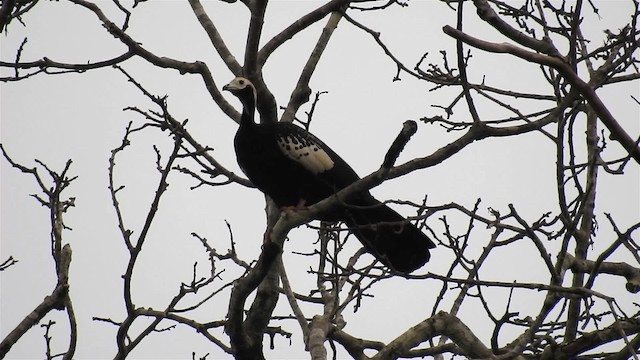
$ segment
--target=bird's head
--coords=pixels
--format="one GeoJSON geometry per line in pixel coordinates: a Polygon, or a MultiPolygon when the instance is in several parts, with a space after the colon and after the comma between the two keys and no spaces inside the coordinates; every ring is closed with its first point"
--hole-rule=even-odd
{"type": "Polygon", "coordinates": [[[237,97],[238,97],[245,107],[254,107],[257,101],[257,93],[254,85],[247,79],[243,77],[236,77],[229,83],[222,88],[222,89],[230,92],[237,97]],[[250,103],[251,100],[254,103],[250,103]]]}

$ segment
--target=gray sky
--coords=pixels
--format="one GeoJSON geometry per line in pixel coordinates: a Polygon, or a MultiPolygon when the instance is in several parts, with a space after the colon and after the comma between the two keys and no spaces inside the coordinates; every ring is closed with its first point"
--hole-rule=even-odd
{"type": "MultiPolygon", "coordinates": [[[[78,358],[112,358],[115,352],[115,327],[90,320],[94,316],[123,319],[121,276],[128,260],[107,189],[107,162],[111,150],[120,144],[127,123],[142,124],[143,118],[121,109],[131,105],[146,109],[154,106],[117,71],[109,68],[81,74],[42,76],[0,86],[0,140],[14,160],[31,167],[35,157],[59,172],[68,158],[73,160],[70,174],[79,176],[65,194],[76,198],[76,205],[66,216],[65,242],[72,245],[71,293],[79,323],[78,358]]],[[[387,149],[405,120],[442,114],[433,104],[447,105],[458,93],[446,89],[437,92],[405,75],[402,82],[391,82],[396,69],[369,36],[341,21],[310,83],[314,91],[326,91],[316,110],[312,130],[363,175],[378,169],[387,149]]],[[[257,191],[237,185],[189,190],[195,181],[175,172],[134,276],[134,304],[162,309],[177,292],[180,282],[190,281],[194,260],[199,262],[199,271],[206,275],[207,256],[191,232],[204,236],[221,252],[230,244],[225,219],[231,225],[240,256],[248,261],[258,258],[264,226],[263,196],[257,191]]],[[[507,139],[491,139],[474,144],[440,165],[388,182],[372,191],[380,199],[406,199],[419,203],[426,194],[430,205],[456,202],[471,208],[478,197],[482,197],[481,212],[486,215],[488,206],[506,213],[512,203],[529,222],[555,207],[555,145],[538,133],[507,139]]],[[[55,287],[55,279],[49,249],[48,211],[27,195],[37,192],[34,179],[11,168],[4,159],[0,163],[1,228],[0,261],[11,255],[20,262],[0,275],[0,334],[2,338],[55,287]]],[[[14,60],[16,46],[28,35],[28,42],[22,57],[25,62],[46,56],[60,62],[98,61],[119,54],[124,48],[101,27],[93,14],[65,2],[41,2],[23,18],[27,28],[13,22],[0,42],[2,61],[14,60]]],[[[237,126],[216,107],[198,77],[155,68],[137,59],[123,65],[150,91],[158,95],[168,94],[168,107],[177,119],[189,119],[188,128],[199,141],[214,148],[213,157],[239,174],[231,142],[237,126]]],[[[206,61],[220,87],[233,77],[218,59],[186,2],[160,1],[141,4],[131,19],[130,35],[155,54],[187,61],[206,61]]],[[[452,63],[455,43],[440,31],[443,25],[455,25],[455,13],[435,1],[412,1],[408,10],[393,7],[383,13],[353,15],[382,33],[382,38],[410,68],[426,50],[431,61],[439,62],[441,49],[448,50],[452,63]]],[[[366,299],[362,310],[345,318],[348,332],[355,336],[389,341],[411,326],[429,316],[440,282],[393,279],[372,289],[376,298],[366,299]],[[378,316],[377,326],[371,327],[371,316],[378,316]]],[[[127,226],[138,233],[157,182],[153,144],[166,151],[172,142],[166,134],[152,131],[132,136],[132,144],[117,160],[116,181],[127,187],[120,194],[127,226]]],[[[622,229],[638,221],[640,213],[638,165],[631,164],[623,177],[601,176],[597,203],[600,229],[596,249],[605,248],[612,240],[612,231],[603,213],[612,212],[622,229]]],[[[265,78],[280,105],[285,105],[324,20],[288,42],[266,63],[265,78]]],[[[516,91],[535,91],[542,85],[537,67],[508,57],[474,51],[470,80],[481,83],[483,73],[487,84],[516,91]]],[[[201,356],[211,351],[209,359],[225,357],[189,329],[180,328],[148,337],[131,358],[190,358],[192,350],[201,356]]],[[[485,280],[548,282],[546,276],[527,269],[542,269],[539,258],[530,256],[532,246],[515,247],[485,267],[485,280]]],[[[235,57],[242,60],[247,12],[243,7],[216,2],[204,2],[235,57]]],[[[306,293],[313,278],[306,274],[309,259],[290,253],[313,249],[314,231],[303,228],[292,231],[283,258],[296,291],[306,293]]],[[[638,106],[630,96],[640,97],[638,86],[622,85],[598,93],[631,136],[638,133],[638,106]]],[[[460,135],[422,124],[399,161],[427,155],[460,135]]],[[[315,5],[304,1],[273,1],[268,11],[263,36],[270,37],[315,5]]],[[[599,2],[602,19],[591,18],[594,36],[601,38],[602,28],[618,29],[628,19],[629,3],[599,2]]],[[[295,334],[290,347],[288,340],[276,336],[276,350],[267,353],[269,358],[306,358],[297,324],[290,321],[279,324],[295,334]]],[[[11,359],[41,358],[44,352],[43,329],[34,327],[10,352],[11,359]]],[[[490,333],[481,327],[487,323],[470,301],[458,315],[488,344],[490,333]]],[[[226,312],[228,291],[193,316],[202,321],[222,319],[226,312]]],[[[475,36],[493,41],[506,41],[476,19],[474,10],[469,7],[466,28],[475,36]]],[[[439,247],[423,271],[445,274],[453,255],[439,247]]],[[[66,349],[66,320],[54,313],[54,350],[66,349]]],[[[543,294],[518,292],[511,304],[523,312],[537,313],[537,307],[526,308],[543,294]]],[[[496,312],[505,307],[508,291],[486,290],[494,293],[496,312]]],[[[481,116],[489,120],[505,115],[480,102],[481,116]]],[[[479,250],[488,240],[488,231],[479,228],[473,243],[479,250]]],[[[111,2],[97,2],[109,16],[117,14],[111,2]]],[[[452,216],[457,232],[464,233],[465,218],[452,216]]],[[[276,312],[287,315],[292,312],[283,297],[276,312]]],[[[611,140],[609,158],[622,154],[611,140]]],[[[311,317],[322,309],[309,307],[304,314],[311,317]]],[[[433,217],[430,225],[441,232],[441,224],[433,217]]],[[[624,286],[619,280],[597,286],[624,286]]],[[[465,113],[456,112],[455,120],[465,119],[465,113]]],[[[232,271],[225,274],[225,282],[234,278],[232,271]]],[[[526,110],[540,105],[522,104],[526,110]]],[[[446,311],[452,299],[445,299],[446,311]]]]}

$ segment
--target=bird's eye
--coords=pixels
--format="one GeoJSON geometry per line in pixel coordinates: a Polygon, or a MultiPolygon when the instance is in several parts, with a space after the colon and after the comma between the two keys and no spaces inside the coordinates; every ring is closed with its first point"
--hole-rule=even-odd
{"type": "Polygon", "coordinates": [[[242,85],[244,85],[244,80],[239,80],[239,84],[242,85]]]}

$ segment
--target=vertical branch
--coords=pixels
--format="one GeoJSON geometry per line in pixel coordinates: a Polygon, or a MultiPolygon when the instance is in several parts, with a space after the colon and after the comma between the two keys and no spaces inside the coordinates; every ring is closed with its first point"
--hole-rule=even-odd
{"type": "MultiPolygon", "coordinates": [[[[576,241],[575,254],[576,259],[583,260],[587,258],[588,249],[591,243],[591,237],[593,233],[594,223],[594,216],[598,167],[597,160],[599,156],[597,126],[597,116],[588,106],[587,115],[587,127],[586,134],[587,156],[587,170],[586,183],[584,197],[582,201],[581,214],[575,214],[581,218],[580,228],[575,232],[574,237],[576,241]]],[[[576,339],[582,299],[578,298],[571,298],[569,302],[567,326],[565,336],[568,341],[576,339]]],[[[573,274],[572,286],[577,287],[583,287],[585,274],[578,272],[573,274]]]]}
{"type": "MultiPolygon", "coordinates": [[[[468,271],[467,279],[470,280],[477,279],[480,268],[494,249],[497,243],[499,235],[502,233],[503,229],[497,226],[491,237],[489,242],[478,259],[468,271]]],[[[467,296],[472,285],[465,284],[461,287],[460,291],[454,301],[449,313],[450,314],[455,316],[461,308],[463,302],[467,296]]],[[[471,216],[465,237],[467,239],[470,237],[473,227],[474,220],[471,216]]],[[[445,344],[447,340],[447,337],[442,336],[439,341],[439,345],[445,344]]],[[[475,203],[474,213],[476,212],[479,204],[479,200],[475,203]]]]}
{"type": "MultiPolygon", "coordinates": [[[[243,325],[250,337],[254,338],[253,342],[257,343],[262,349],[262,341],[266,330],[278,300],[279,296],[278,286],[279,284],[279,276],[280,270],[277,263],[270,266],[264,278],[260,283],[256,290],[255,298],[248,311],[246,319],[243,325]]],[[[277,260],[281,256],[275,256],[277,260]]]]}
{"type": "Polygon", "coordinates": [[[261,117],[261,122],[272,122],[277,121],[277,106],[275,98],[266,85],[262,76],[262,65],[258,61],[258,51],[264,23],[264,17],[268,0],[256,0],[247,2],[251,14],[250,19],[245,48],[243,71],[243,75],[252,81],[256,89],[258,101],[256,107],[261,117]]]}
{"type": "Polygon", "coordinates": [[[308,322],[305,316],[297,302],[295,295],[289,281],[284,264],[281,257],[278,265],[280,269],[280,277],[282,284],[283,289],[291,308],[300,327],[302,332],[303,337],[303,341],[307,341],[309,334],[308,322]]]}
{"type": "Polygon", "coordinates": [[[311,357],[312,360],[327,360],[327,352],[324,343],[326,340],[327,335],[331,326],[330,319],[326,312],[328,308],[325,303],[325,313],[322,315],[318,315],[314,316],[310,324],[310,329],[309,333],[308,346],[311,357]]]}
{"type": "MultiPolygon", "coordinates": [[[[262,338],[264,329],[249,329],[244,320],[244,306],[248,297],[270,274],[271,268],[277,268],[272,265],[280,254],[281,250],[280,246],[273,241],[263,244],[263,249],[259,258],[254,267],[243,277],[237,280],[232,289],[230,298],[225,331],[229,336],[233,354],[236,359],[265,359],[262,350],[262,338]]],[[[254,309],[252,317],[256,317],[255,312],[260,309],[254,309]]]]}
{"type": "Polygon", "coordinates": [[[76,320],[68,293],[69,283],[69,270],[72,252],[69,244],[63,245],[63,232],[66,228],[63,219],[63,215],[69,207],[73,207],[75,198],[71,197],[67,200],[62,200],[62,193],[77,177],[67,178],[67,173],[72,162],[68,160],[62,172],[58,173],[48,168],[45,164],[38,160],[34,160],[47,171],[53,182],[53,186],[46,186],[39,173],[37,168],[28,168],[13,161],[8,155],[0,143],[0,151],[10,164],[22,172],[33,176],[45,196],[32,195],[40,204],[49,208],[51,227],[51,249],[56,269],[57,283],[53,291],[4,338],[0,343],[0,358],[4,357],[15,343],[30,329],[42,320],[51,310],[66,310],[70,326],[69,344],[67,350],[63,355],[63,359],[70,359],[74,356],[77,338],[76,320]]]}
{"type": "MultiPolygon", "coordinates": [[[[569,202],[567,198],[567,184],[571,178],[565,178],[566,164],[574,161],[572,144],[573,143],[571,127],[572,120],[576,115],[573,109],[568,114],[560,115],[557,128],[558,133],[556,143],[556,182],[557,196],[559,208],[559,218],[563,225],[564,229],[562,244],[557,256],[555,270],[557,275],[551,279],[556,281],[551,283],[555,285],[560,285],[563,279],[564,265],[565,258],[568,254],[568,249],[570,240],[576,230],[578,216],[572,216],[572,212],[569,208],[569,202]],[[566,159],[565,153],[569,147],[569,159],[566,159]],[[566,128],[567,134],[564,133],[566,128]]],[[[568,100],[577,94],[573,88],[564,100],[568,100]]],[[[557,88],[556,92],[561,92],[557,88]]]]}
{"type": "Polygon", "coordinates": [[[261,72],[257,65],[257,60],[258,50],[264,22],[264,17],[268,1],[266,0],[256,0],[251,2],[249,7],[251,15],[245,49],[244,64],[245,76],[252,78],[257,72],[261,72]]]}
{"type": "MultiPolygon", "coordinates": [[[[337,246],[338,241],[336,232],[330,230],[326,223],[322,222],[319,232],[320,252],[319,262],[316,281],[317,287],[322,299],[323,306],[323,310],[322,314],[314,316],[309,324],[308,336],[306,344],[312,360],[327,360],[327,351],[324,344],[326,341],[334,319],[338,310],[339,294],[343,286],[344,282],[338,281],[338,276],[335,265],[331,262],[327,262],[329,252],[328,247],[329,243],[333,243],[337,246]],[[331,281],[331,291],[327,291],[325,284],[327,281],[331,281]],[[327,265],[331,265],[331,273],[328,275],[327,265]]],[[[337,251],[334,251],[333,258],[337,259],[337,251]]]]}
{"type": "Polygon", "coordinates": [[[279,296],[278,286],[280,269],[278,265],[286,233],[281,233],[277,236],[273,236],[273,226],[279,219],[281,214],[276,206],[270,199],[266,198],[267,230],[263,238],[271,240],[264,242],[260,256],[254,266],[241,278],[234,282],[229,301],[225,331],[229,337],[233,354],[236,359],[264,359],[262,347],[263,338],[279,296]],[[245,305],[248,297],[257,289],[256,296],[245,318],[245,305]]]}
{"type": "Polygon", "coordinates": [[[125,320],[117,324],[119,326],[116,336],[116,342],[118,351],[114,359],[124,359],[148,334],[152,332],[163,318],[158,318],[131,340],[129,329],[140,314],[133,301],[132,289],[133,273],[136,266],[138,257],[141,252],[158,210],[161,199],[168,187],[168,176],[174,168],[174,164],[179,157],[185,138],[188,134],[184,128],[185,123],[180,123],[172,117],[168,109],[166,96],[154,96],[124,70],[119,68],[135,86],[148,98],[160,108],[161,112],[153,112],[155,117],[145,116],[150,122],[136,129],[131,129],[131,122],[127,127],[121,145],[111,151],[108,170],[109,176],[109,189],[118,221],[118,226],[129,254],[129,258],[123,279],[123,297],[127,314],[125,320]],[[129,136],[134,132],[142,130],[148,126],[157,127],[163,130],[168,128],[173,136],[173,148],[164,166],[161,164],[162,156],[157,146],[153,146],[156,153],[156,169],[160,174],[157,187],[140,233],[136,239],[132,239],[133,232],[125,227],[117,194],[124,186],[116,187],[114,181],[115,157],[130,144],[129,136]]]}
{"type": "MultiPolygon", "coordinates": [[[[141,252],[158,210],[160,201],[168,186],[167,179],[180,150],[182,145],[182,137],[174,133],[174,147],[164,167],[160,167],[160,157],[159,150],[156,148],[158,159],[158,171],[160,171],[160,177],[156,191],[145,220],[144,224],[136,241],[128,244],[129,255],[129,259],[125,273],[123,276],[124,281],[123,294],[127,312],[127,317],[118,330],[116,340],[118,347],[118,352],[115,357],[117,359],[124,359],[133,348],[138,345],[144,333],[139,336],[128,344],[125,339],[129,338],[128,331],[131,326],[138,315],[135,310],[132,295],[132,289],[133,273],[139,256],[141,252]]],[[[125,242],[127,242],[127,236],[131,232],[125,231],[125,242]]]]}
{"type": "Polygon", "coordinates": [[[74,206],[75,197],[67,201],[60,201],[60,194],[69,183],[69,179],[66,178],[66,174],[72,162],[68,160],[63,171],[62,171],[60,175],[50,170],[48,170],[54,181],[54,186],[49,195],[48,206],[50,209],[51,233],[52,255],[56,265],[56,270],[59,275],[60,273],[60,266],[59,262],[61,257],[62,243],[62,236],[65,226],[63,220],[63,214],[69,206],[74,206]]]}
{"type": "MultiPolygon", "coordinates": [[[[580,213],[576,213],[576,219],[581,218],[580,228],[575,232],[574,237],[576,242],[574,255],[577,260],[587,260],[588,249],[591,243],[591,237],[593,233],[597,175],[597,161],[599,157],[597,126],[597,115],[590,105],[587,105],[586,116],[586,139],[587,163],[586,184],[580,213]]],[[[579,0],[576,4],[572,18],[571,29],[571,44],[569,54],[569,59],[574,71],[577,71],[576,57],[579,51],[583,53],[587,51],[586,43],[577,37],[581,37],[580,24],[580,15],[583,1],[579,0]]],[[[582,299],[578,298],[570,298],[567,313],[567,325],[565,331],[565,341],[575,340],[578,334],[578,326],[580,322],[580,318],[582,299]]],[[[581,272],[574,272],[571,286],[578,287],[584,286],[585,274],[581,272]]],[[[593,71],[589,57],[587,57],[587,64],[590,75],[593,79],[597,73],[593,71]]]]}
{"type": "Polygon", "coordinates": [[[189,0],[189,3],[195,15],[203,28],[209,37],[211,43],[218,53],[220,57],[235,76],[241,76],[242,68],[228,48],[212,20],[210,19],[199,0],[189,0]]]}
{"type": "Polygon", "coordinates": [[[302,71],[297,84],[291,95],[289,102],[282,117],[281,121],[289,122],[293,121],[296,113],[300,106],[308,101],[311,91],[309,84],[310,79],[328,43],[342,16],[342,12],[334,11],[331,15],[324,28],[302,71]]]}
{"type": "MultiPolygon", "coordinates": [[[[464,54],[463,42],[459,39],[456,39],[456,45],[457,59],[460,77],[460,80],[468,109],[472,117],[474,124],[480,124],[480,118],[470,92],[470,88],[466,70],[467,64],[464,54]]],[[[457,23],[456,28],[460,31],[462,31],[463,17],[464,2],[461,0],[458,4],[457,13],[457,23]]]]}
{"type": "MultiPolygon", "coordinates": [[[[76,318],[71,299],[68,293],[64,301],[65,303],[65,308],[67,315],[67,319],[69,323],[69,327],[70,331],[68,349],[63,356],[63,360],[72,360],[74,356],[77,344],[77,339],[78,335],[76,318]]],[[[68,250],[68,259],[69,263],[71,259],[71,250],[69,244],[66,244],[63,248],[63,254],[68,250]]]]}
{"type": "MultiPolygon", "coordinates": [[[[467,247],[468,235],[470,235],[474,220],[472,215],[470,217],[464,244],[461,245],[454,243],[453,238],[449,233],[449,227],[445,216],[441,218],[441,219],[446,229],[445,233],[449,239],[451,244],[451,247],[455,254],[454,259],[447,272],[446,277],[451,277],[454,273],[455,269],[459,267],[465,268],[467,266],[463,263],[465,260],[464,252],[467,247]]],[[[439,305],[443,300],[446,292],[449,291],[449,283],[443,280],[443,284],[436,298],[437,299],[434,304],[431,315],[433,316],[437,313],[439,305]]],[[[477,212],[481,199],[478,198],[471,213],[475,215],[477,212]]],[[[459,296],[464,292],[467,293],[464,289],[459,296]]]]}

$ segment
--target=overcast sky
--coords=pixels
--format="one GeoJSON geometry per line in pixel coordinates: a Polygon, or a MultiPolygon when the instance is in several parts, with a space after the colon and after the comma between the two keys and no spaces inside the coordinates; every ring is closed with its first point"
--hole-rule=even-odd
{"type": "MultiPolygon", "coordinates": [[[[38,76],[24,81],[0,84],[0,140],[14,160],[30,167],[37,158],[58,172],[72,158],[70,174],[78,177],[64,195],[76,198],[76,207],[67,212],[64,223],[74,230],[65,232],[64,242],[72,245],[71,288],[80,333],[77,358],[112,358],[115,352],[115,326],[90,320],[94,316],[123,319],[122,278],[127,258],[108,191],[107,165],[111,150],[120,145],[127,123],[143,124],[139,115],[121,110],[128,106],[157,110],[118,71],[108,68],[80,74],[38,76]]],[[[314,91],[327,91],[316,109],[312,130],[363,175],[376,170],[404,120],[444,114],[432,105],[448,105],[459,91],[428,91],[433,87],[404,76],[401,82],[391,82],[396,68],[369,36],[341,22],[310,83],[314,91]]],[[[207,255],[191,232],[207,237],[222,253],[229,244],[226,221],[231,225],[240,256],[250,262],[258,257],[265,222],[263,196],[256,190],[237,185],[189,190],[196,183],[187,176],[174,173],[134,277],[135,305],[163,309],[182,283],[191,280],[194,260],[200,263],[199,271],[206,273],[207,255]]],[[[555,207],[555,146],[538,132],[509,139],[491,139],[474,144],[442,164],[381,185],[372,192],[381,199],[402,199],[420,203],[426,194],[430,205],[456,202],[470,208],[482,197],[481,211],[487,216],[489,206],[506,214],[511,203],[531,222],[555,207]]],[[[33,178],[18,172],[1,159],[0,262],[12,255],[20,262],[0,275],[0,337],[4,336],[54,288],[56,280],[49,245],[48,211],[28,195],[39,192],[33,178]]],[[[26,62],[46,56],[56,61],[78,63],[101,60],[121,54],[124,47],[105,31],[92,13],[63,1],[41,2],[22,19],[27,27],[12,22],[0,43],[2,61],[12,61],[25,35],[29,39],[21,58],[26,62]]],[[[238,174],[231,142],[237,126],[217,108],[197,76],[184,75],[134,59],[123,65],[154,95],[168,95],[168,107],[177,120],[189,119],[188,127],[201,143],[214,147],[213,157],[238,174]]],[[[207,62],[220,88],[233,77],[217,57],[186,1],[158,1],[141,4],[131,18],[129,34],[157,55],[188,61],[201,60],[207,62]]],[[[436,1],[411,1],[408,10],[393,6],[383,13],[353,15],[382,33],[382,38],[411,69],[426,50],[431,61],[439,62],[441,49],[448,50],[452,62],[456,43],[441,32],[442,25],[455,25],[455,13],[436,1]]],[[[435,281],[412,282],[395,278],[373,289],[376,298],[366,299],[362,310],[347,317],[347,331],[356,336],[388,342],[412,325],[428,317],[441,284],[435,281]],[[372,328],[372,315],[379,319],[372,328]]],[[[120,194],[127,226],[138,233],[157,184],[153,144],[165,151],[172,143],[167,134],[151,131],[132,136],[132,145],[117,158],[116,182],[127,187],[120,194]]],[[[632,163],[622,177],[602,176],[598,195],[599,237],[611,242],[612,231],[603,213],[612,213],[623,230],[640,219],[639,167],[632,163]]],[[[473,83],[483,82],[516,91],[547,91],[536,66],[501,55],[474,52],[471,73],[473,83]]],[[[265,80],[281,105],[285,105],[324,22],[320,22],[284,45],[265,65],[265,80]]],[[[181,327],[148,337],[131,358],[190,358],[191,351],[214,358],[225,358],[218,350],[189,330],[181,327]]],[[[242,60],[247,13],[243,6],[216,2],[203,2],[235,56],[242,60]]],[[[500,281],[548,281],[526,270],[539,267],[539,258],[529,256],[531,247],[517,250],[487,265],[485,279],[500,281]]],[[[297,291],[305,293],[315,285],[306,273],[308,259],[290,252],[313,250],[314,231],[302,228],[292,232],[283,258],[297,291]]],[[[623,84],[598,93],[630,135],[639,134],[639,110],[631,95],[640,98],[639,87],[623,84]]],[[[272,1],[265,20],[264,39],[268,39],[316,4],[304,1],[272,1]]],[[[422,124],[399,161],[427,155],[460,135],[422,124]]],[[[602,38],[601,28],[617,29],[628,20],[628,1],[600,2],[601,19],[589,17],[591,36],[602,38]]],[[[34,327],[10,352],[11,359],[43,358],[44,349],[43,329],[34,327]]],[[[268,358],[306,358],[296,322],[275,323],[295,333],[292,342],[276,336],[275,349],[268,358]]],[[[465,28],[475,36],[494,41],[506,41],[480,22],[469,6],[465,28]]],[[[228,292],[197,314],[202,321],[224,319],[228,292]]],[[[488,345],[489,333],[479,327],[487,321],[474,315],[474,307],[464,307],[459,315],[488,345]]],[[[445,250],[436,248],[431,262],[423,270],[445,275],[452,256],[445,250]]],[[[54,342],[56,351],[66,349],[67,321],[55,313],[54,342]]],[[[533,305],[543,294],[529,293],[513,299],[514,306],[530,301],[533,305]]],[[[505,115],[480,102],[483,119],[493,119],[505,115]]],[[[119,14],[110,1],[97,2],[109,17],[119,14]]],[[[480,249],[488,241],[487,232],[480,229],[474,246],[480,249]]],[[[506,291],[496,291],[496,310],[505,307],[506,291]]],[[[464,233],[464,218],[451,216],[457,232],[464,233]]],[[[617,145],[609,140],[610,159],[622,154],[617,145]]],[[[290,314],[287,302],[281,298],[277,313],[290,314]]],[[[466,114],[460,111],[455,120],[465,120],[466,114]]],[[[308,308],[308,317],[322,310],[308,308]]],[[[224,281],[239,275],[230,271],[224,281]]],[[[443,231],[436,218],[432,226],[443,231]]],[[[605,286],[622,286],[617,280],[605,286]]]]}

